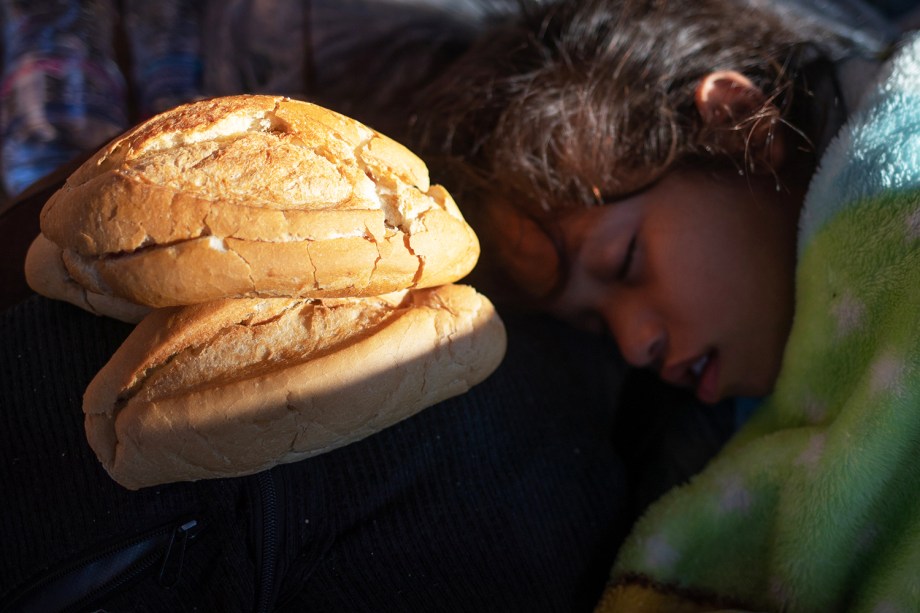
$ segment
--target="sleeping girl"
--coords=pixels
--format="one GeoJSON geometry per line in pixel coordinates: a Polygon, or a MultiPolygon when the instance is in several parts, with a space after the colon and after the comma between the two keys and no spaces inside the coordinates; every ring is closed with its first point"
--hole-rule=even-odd
{"type": "MultiPolygon", "coordinates": [[[[492,29],[426,93],[416,125],[432,161],[441,156],[485,245],[484,254],[500,263],[501,286],[577,325],[611,334],[629,364],[654,370],[666,383],[690,389],[705,404],[738,397],[763,399],[753,415],[707,468],[691,482],[670,492],[647,511],[621,549],[599,611],[705,611],[728,608],[761,611],[920,611],[920,467],[920,96],[920,38],[895,41],[818,17],[796,4],[733,0],[576,0],[533,4],[492,29]]],[[[872,12],[855,16],[865,26],[872,12]]]]}

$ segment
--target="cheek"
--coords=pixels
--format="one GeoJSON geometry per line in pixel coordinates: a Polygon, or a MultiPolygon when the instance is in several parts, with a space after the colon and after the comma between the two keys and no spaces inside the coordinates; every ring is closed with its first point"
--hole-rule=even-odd
{"type": "Polygon", "coordinates": [[[769,291],[753,268],[749,255],[736,243],[705,231],[695,232],[691,229],[682,228],[672,232],[650,231],[641,289],[646,300],[666,324],[669,333],[679,345],[699,346],[717,344],[750,334],[756,335],[757,319],[762,315],[763,301],[772,302],[764,293],[769,291]]]}
{"type": "Polygon", "coordinates": [[[722,258],[714,257],[710,248],[711,244],[688,232],[675,232],[657,231],[653,228],[647,232],[647,241],[639,286],[643,289],[648,299],[657,303],[658,307],[679,318],[682,312],[714,309],[720,303],[712,298],[726,289],[723,285],[725,271],[722,258]]]}

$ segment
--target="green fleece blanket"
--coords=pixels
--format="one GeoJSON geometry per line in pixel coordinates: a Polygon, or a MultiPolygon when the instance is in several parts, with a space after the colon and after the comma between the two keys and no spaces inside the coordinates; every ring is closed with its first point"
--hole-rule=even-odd
{"type": "Polygon", "coordinates": [[[621,551],[598,611],[705,611],[740,608],[748,611],[912,613],[920,612],[920,38],[913,39],[896,54],[848,124],[829,146],[806,199],[800,230],[795,319],[775,391],[716,459],[690,483],[667,494],[643,516],[621,551]]]}

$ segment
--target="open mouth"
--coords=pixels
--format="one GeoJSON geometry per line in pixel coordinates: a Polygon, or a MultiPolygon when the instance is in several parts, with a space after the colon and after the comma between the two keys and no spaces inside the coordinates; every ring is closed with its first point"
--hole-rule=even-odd
{"type": "Polygon", "coordinates": [[[718,353],[713,349],[701,357],[692,364],[690,370],[695,382],[696,396],[700,401],[711,405],[720,399],[719,377],[720,371],[720,365],[718,353]]]}
{"type": "Polygon", "coordinates": [[[692,390],[700,401],[706,404],[714,404],[721,400],[722,388],[720,384],[721,358],[719,351],[715,349],[710,349],[698,357],[660,369],[659,375],[662,380],[674,386],[692,390]]]}
{"type": "Polygon", "coordinates": [[[707,353],[699,358],[697,361],[690,366],[690,371],[694,378],[698,383],[711,357],[711,353],[707,353]]]}

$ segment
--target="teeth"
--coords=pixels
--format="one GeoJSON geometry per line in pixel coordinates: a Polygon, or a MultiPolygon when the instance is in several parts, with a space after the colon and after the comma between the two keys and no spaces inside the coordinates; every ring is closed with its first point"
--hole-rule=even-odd
{"type": "Polygon", "coordinates": [[[692,365],[690,369],[694,376],[694,377],[699,378],[702,374],[707,364],[709,359],[709,355],[707,354],[702,357],[696,362],[692,365]]]}

